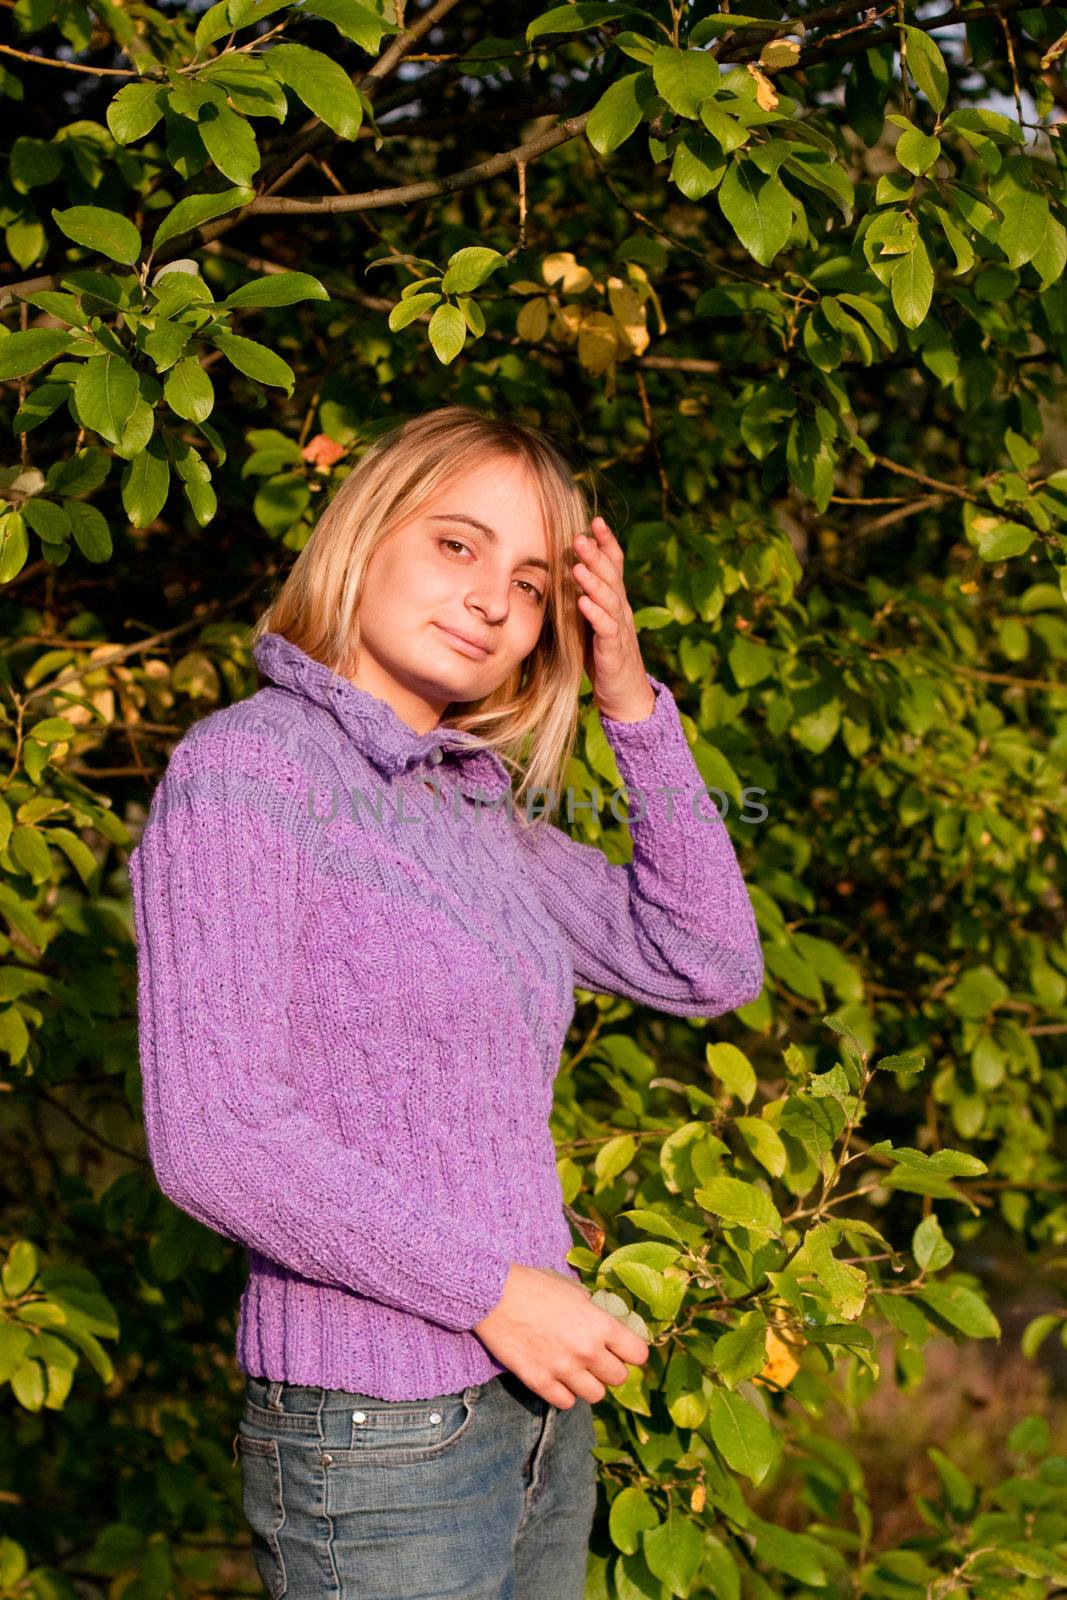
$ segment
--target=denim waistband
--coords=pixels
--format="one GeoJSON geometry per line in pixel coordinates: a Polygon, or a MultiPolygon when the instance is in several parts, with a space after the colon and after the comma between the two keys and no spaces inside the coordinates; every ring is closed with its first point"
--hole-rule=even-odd
{"type": "Polygon", "coordinates": [[[324,1412],[349,1410],[355,1401],[373,1406],[393,1406],[399,1404],[425,1405],[460,1394],[468,1404],[473,1404],[486,1389],[508,1378],[513,1385],[519,1382],[512,1373],[497,1375],[485,1383],[468,1385],[464,1389],[401,1402],[387,1400],[382,1397],[355,1391],[317,1386],[298,1385],[253,1375],[245,1375],[245,1396],[258,1408],[279,1416],[291,1415],[313,1417],[324,1412]]]}

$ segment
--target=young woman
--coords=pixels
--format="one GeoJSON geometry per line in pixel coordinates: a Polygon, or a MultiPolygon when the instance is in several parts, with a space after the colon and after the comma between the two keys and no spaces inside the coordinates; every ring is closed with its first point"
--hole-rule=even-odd
{"type": "Polygon", "coordinates": [[[179,1207],[247,1249],[249,1268],[236,1337],[247,1389],[236,1442],[257,1567],[271,1600],[581,1600],[597,1480],[592,1406],[650,1354],[646,1342],[594,1302],[565,1256],[572,1247],[549,1128],[554,1081],[578,986],[686,1016],[714,1017],[756,997],[764,967],[751,905],[724,822],[704,789],[669,688],[646,671],[623,583],[623,552],[606,523],[590,511],[561,453],[538,431],[464,407],[447,407],[411,419],[369,447],[331,502],[254,635],[261,689],[197,722],[174,749],[130,865],[138,941],[140,1043],[148,1149],[161,1188],[179,1207]],[[633,861],[617,865],[546,820],[574,739],[583,665],[626,792],[612,797],[616,816],[630,818],[633,861]]]}

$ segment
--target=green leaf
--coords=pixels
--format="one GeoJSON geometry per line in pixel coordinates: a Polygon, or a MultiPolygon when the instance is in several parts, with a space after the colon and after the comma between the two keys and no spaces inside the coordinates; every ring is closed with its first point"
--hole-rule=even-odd
{"type": "Polygon", "coordinates": [[[980,559],[990,562],[1003,560],[1027,552],[1035,537],[1035,530],[1013,521],[1004,521],[983,530],[979,537],[977,548],[980,559]]]}
{"type": "Polygon", "coordinates": [[[597,102],[586,123],[585,131],[588,141],[600,155],[609,154],[621,145],[634,131],[642,120],[643,109],[653,91],[652,74],[647,69],[627,76],[612,83],[597,102]]]}
{"type": "Polygon", "coordinates": [[[608,1531],[611,1539],[616,1548],[627,1554],[634,1554],[638,1548],[642,1532],[659,1526],[659,1518],[645,1489],[636,1485],[626,1485],[613,1497],[608,1516],[608,1531]]]}
{"type": "Polygon", "coordinates": [[[440,294],[428,293],[405,298],[393,305],[387,323],[391,331],[400,331],[416,320],[426,311],[440,303],[441,299],[440,294]]]}
{"type": "Polygon", "coordinates": [[[432,346],[440,361],[447,366],[462,349],[466,340],[467,328],[466,321],[458,307],[451,304],[441,304],[432,315],[428,328],[428,335],[432,346]]]}
{"type": "Polygon", "coordinates": [[[687,118],[696,118],[700,101],[715,94],[720,86],[721,70],[717,59],[706,51],[694,49],[684,50],[664,45],[657,46],[653,54],[652,69],[656,90],[674,111],[687,118]]]}
{"type": "Polygon", "coordinates": [[[128,461],[146,447],[153,434],[156,419],[155,406],[146,401],[142,392],[138,397],[123,430],[121,437],[114,445],[115,454],[128,461]]]}
{"type": "Polygon", "coordinates": [[[5,1297],[15,1300],[25,1294],[37,1276],[39,1261],[37,1250],[30,1240],[18,1239],[11,1246],[4,1261],[0,1279],[5,1297]]]}
{"type": "Polygon", "coordinates": [[[696,129],[685,129],[676,145],[669,176],[672,183],[691,201],[699,201],[721,181],[726,169],[726,162],[720,144],[715,138],[696,129]]]}
{"type": "Polygon", "coordinates": [[[594,1164],[594,1171],[598,1182],[597,1187],[601,1188],[625,1171],[632,1161],[637,1149],[636,1141],[631,1134],[623,1134],[608,1140],[598,1149],[594,1164]]]}
{"type": "Polygon", "coordinates": [[[92,429],[113,445],[119,441],[139,396],[139,386],[136,371],[123,357],[110,353],[91,357],[86,361],[74,387],[74,402],[82,425],[92,429]]]}
{"type": "Polygon", "coordinates": [[[354,139],[362,121],[362,102],[349,76],[339,64],[320,52],[298,44],[276,44],[261,58],[271,72],[284,84],[292,90],[308,109],[342,138],[354,139]]]}
{"type": "Polygon", "coordinates": [[[170,466],[161,440],[155,439],[125,467],[120,482],[122,502],[130,522],[136,528],[147,528],[159,516],[168,498],[170,483],[170,466]]]}
{"type": "Polygon", "coordinates": [[[692,1583],[701,1566],[704,1549],[704,1541],[702,1531],[695,1521],[683,1516],[675,1516],[647,1532],[643,1539],[642,1548],[645,1561],[653,1575],[666,1585],[673,1595],[686,1596],[690,1594],[692,1583]]]}
{"type": "MultiPolygon", "coordinates": [[[[828,1580],[822,1549],[818,1540],[811,1535],[799,1534],[757,1517],[751,1531],[762,1561],[795,1579],[805,1592],[828,1589],[828,1580]]],[[[782,1586],[775,1585],[771,1593],[782,1586]]]]}
{"type": "Polygon", "coordinates": [[[159,83],[135,82],[121,88],[108,105],[106,115],[107,124],[117,143],[127,145],[145,136],[163,117],[168,98],[166,88],[159,83]]]}
{"type": "Polygon", "coordinates": [[[23,822],[11,832],[11,852],[19,865],[35,883],[46,883],[51,876],[51,858],[43,832],[28,822],[23,822]]]}
{"type": "Polygon", "coordinates": [[[109,458],[105,451],[95,446],[88,446],[79,450],[70,458],[53,462],[48,468],[46,479],[48,490],[70,496],[78,496],[91,493],[105,481],[109,468],[109,458]]]}
{"type": "Polygon", "coordinates": [[[723,11],[704,18],[692,29],[689,35],[690,43],[695,46],[704,45],[710,38],[720,36],[728,31],[749,27],[772,30],[780,29],[782,25],[781,19],[755,17],[750,15],[723,11]]]}
{"type": "Polygon", "coordinates": [[[492,248],[473,246],[462,248],[451,256],[441,283],[442,293],[459,294],[467,293],[480,286],[500,266],[506,264],[506,257],[500,252],[492,248]]]}
{"type": "Polygon", "coordinates": [[[695,1191],[696,1203],[721,1218],[727,1226],[740,1226],[754,1232],[780,1237],[783,1225],[781,1217],[771,1197],[753,1184],[728,1176],[719,1176],[711,1179],[695,1191]]]}
{"type": "Polygon", "coordinates": [[[167,402],[177,415],[198,423],[210,415],[214,405],[214,392],[210,377],[196,358],[191,356],[182,359],[171,370],[164,383],[164,394],[167,402]]]}
{"type": "Polygon", "coordinates": [[[356,0],[304,0],[298,7],[294,5],[294,15],[306,13],[320,17],[330,22],[344,35],[366,51],[375,55],[379,52],[383,35],[400,33],[399,25],[387,21],[375,11],[356,0]]]}
{"type": "Polygon", "coordinates": [[[14,1397],[24,1409],[32,1413],[40,1411],[43,1407],[46,1394],[44,1369],[39,1361],[28,1358],[12,1373],[10,1380],[11,1388],[14,1397]]]}
{"type": "Polygon", "coordinates": [[[21,193],[27,193],[30,189],[51,183],[60,175],[63,165],[62,151],[58,144],[29,136],[21,135],[15,139],[10,151],[9,175],[14,188],[21,193]]]}
{"type": "Polygon", "coordinates": [[[916,1298],[930,1307],[944,1320],[971,1338],[1000,1338],[1001,1327],[994,1313],[975,1291],[962,1285],[930,1283],[916,1292],[916,1298]]]}
{"type": "Polygon", "coordinates": [[[739,157],[733,161],[717,190],[718,204],[742,245],[759,264],[768,266],[785,244],[792,228],[792,211],[787,191],[779,180],[762,174],[751,162],[739,157]]]}
{"type": "Polygon", "coordinates": [[[71,529],[69,517],[63,508],[54,502],[37,497],[31,497],[24,502],[21,508],[22,514],[30,528],[45,542],[61,543],[69,537],[71,529]]]}
{"type": "Polygon", "coordinates": [[[947,98],[949,79],[945,61],[937,45],[927,32],[913,26],[905,26],[907,64],[913,78],[936,112],[943,111],[947,98]]]}
{"type": "Polygon", "coordinates": [[[62,232],[73,241],[123,264],[130,265],[137,260],[141,250],[141,239],[137,230],[129,219],[117,212],[93,206],[79,205],[60,210],[52,207],[51,215],[62,232]]]}
{"type": "Polygon", "coordinates": [[[304,272],[283,272],[253,279],[231,292],[221,304],[223,309],[234,309],[242,307],[280,307],[308,300],[330,300],[329,292],[317,278],[304,272]]]}
{"type": "Polygon", "coordinates": [[[625,1260],[617,1263],[613,1269],[621,1282],[649,1306],[653,1319],[673,1321],[686,1289],[686,1280],[680,1277],[666,1277],[654,1268],[639,1261],[625,1260]]]}
{"type": "MultiPolygon", "coordinates": [[[[54,413],[68,398],[70,391],[68,384],[56,382],[46,382],[33,389],[28,395],[12,420],[12,433],[17,434],[30,431],[54,413]]],[[[4,352],[4,344],[0,340],[0,363],[4,352]]]]}
{"type": "Polygon", "coordinates": [[[1033,186],[1023,189],[1014,187],[995,196],[1004,215],[996,234],[996,241],[1006,256],[1009,266],[1016,268],[1033,259],[1042,245],[1051,222],[1048,199],[1040,190],[1033,186]]]}
{"type": "Polygon", "coordinates": [[[74,341],[73,336],[64,329],[30,329],[8,334],[6,338],[0,339],[0,380],[24,376],[35,371],[46,362],[67,350],[74,341]]]}
{"type": "Polygon", "coordinates": [[[21,571],[28,557],[29,549],[25,520],[19,512],[0,513],[0,583],[9,582],[21,571]]]}
{"type": "Polygon", "coordinates": [[[191,195],[179,201],[168,214],[155,233],[152,243],[152,254],[156,253],[162,245],[171,239],[208,221],[246,205],[255,197],[252,188],[242,186],[208,193],[191,195]]]}
{"type": "Polygon", "coordinates": [[[846,224],[852,223],[855,194],[851,180],[834,159],[830,159],[822,152],[810,152],[800,149],[784,157],[782,165],[786,171],[830,199],[839,209],[846,224]]]}
{"type": "Polygon", "coordinates": [[[934,280],[933,270],[927,250],[921,238],[917,236],[909,252],[900,257],[890,276],[891,297],[899,319],[907,328],[916,328],[922,323],[931,304],[934,280]]]}
{"type": "Polygon", "coordinates": [[[230,53],[208,60],[200,74],[200,79],[221,90],[232,109],[249,117],[271,117],[283,123],[289,113],[289,105],[283,87],[259,59],[230,53]]]}
{"type": "Polygon", "coordinates": [[[217,0],[203,14],[198,21],[194,36],[194,42],[198,53],[204,51],[212,43],[234,31],[234,27],[229,17],[228,0],[217,0]]]}
{"type": "Polygon", "coordinates": [[[557,6],[541,14],[529,23],[526,30],[525,38],[527,45],[538,37],[549,34],[583,31],[596,26],[605,21],[617,21],[626,8],[615,4],[609,5],[578,0],[575,4],[557,6]]]}
{"type": "Polygon", "coordinates": [[[922,175],[931,168],[941,153],[941,143],[938,138],[926,135],[916,128],[910,128],[902,132],[896,144],[895,153],[897,161],[910,172],[916,175],[922,175]]]}
{"type": "Polygon", "coordinates": [[[68,499],[63,503],[70,518],[74,539],[85,558],[95,563],[106,561],[112,555],[112,540],[109,526],[104,516],[96,507],[80,500],[68,499]]]}
{"type": "Polygon", "coordinates": [[[959,275],[968,270],[973,265],[975,257],[971,244],[945,208],[928,200],[929,209],[936,215],[946,239],[956,258],[956,264],[953,270],[953,275],[959,275]]]}
{"type": "Polygon", "coordinates": [[[734,1126],[745,1142],[754,1157],[765,1170],[773,1176],[782,1177],[788,1165],[788,1153],[779,1133],[769,1121],[757,1116],[739,1116],[734,1119],[734,1126]]]}
{"type": "Polygon", "coordinates": [[[274,537],[281,538],[297,523],[310,502],[311,492],[306,475],[298,472],[279,473],[267,479],[256,494],[253,504],[254,513],[259,524],[274,537]]]}
{"type": "Polygon", "coordinates": [[[250,26],[283,9],[289,4],[289,0],[229,0],[228,11],[231,22],[235,28],[240,28],[250,26]]]}
{"type": "Polygon", "coordinates": [[[47,313],[58,318],[70,326],[84,328],[88,323],[88,316],[75,295],[67,293],[44,289],[19,295],[19,298],[42,309],[47,313]]]}
{"type": "Polygon", "coordinates": [[[724,1041],[706,1046],[706,1062],[712,1074],[722,1082],[728,1090],[746,1105],[750,1104],[757,1091],[757,1079],[756,1074],[746,1056],[733,1044],[724,1041]]]}
{"type": "Polygon", "coordinates": [[[833,1245],[837,1242],[838,1231],[834,1225],[822,1223],[810,1228],[805,1236],[802,1254],[824,1289],[835,1312],[847,1321],[855,1320],[862,1312],[866,1301],[868,1281],[865,1273],[857,1267],[838,1260],[833,1253],[833,1245]]]}
{"type": "Polygon", "coordinates": [[[764,1479],[780,1451],[780,1443],[773,1427],[766,1417],[742,1396],[716,1385],[709,1396],[708,1425],[714,1444],[730,1468],[744,1475],[757,1485],[764,1479]]]}
{"type": "Polygon", "coordinates": [[[771,649],[755,640],[751,640],[738,633],[730,645],[727,655],[730,669],[739,688],[748,688],[761,681],[775,670],[775,654],[771,649]]]}
{"type": "Polygon", "coordinates": [[[218,332],[213,337],[213,342],[240,372],[256,381],[283,388],[291,395],[295,382],[295,374],[286,361],[265,346],[246,337],[226,332],[218,332]]]}
{"type": "Polygon", "coordinates": [[[923,1271],[936,1272],[941,1270],[953,1259],[954,1249],[944,1236],[938,1217],[932,1212],[916,1226],[912,1238],[912,1251],[918,1264],[923,1271]]]}
{"type": "Polygon", "coordinates": [[[750,130],[734,116],[729,115],[719,102],[710,97],[703,100],[699,108],[700,121],[717,142],[724,154],[728,154],[747,143],[750,138],[750,130]]]}
{"type": "Polygon", "coordinates": [[[734,1390],[738,1383],[751,1378],[762,1371],[767,1362],[766,1342],[768,1329],[767,1319],[761,1310],[755,1309],[744,1314],[738,1326],[716,1339],[711,1357],[711,1363],[729,1389],[734,1390]]]}
{"type": "Polygon", "coordinates": [[[177,471],[185,485],[186,495],[195,518],[200,526],[206,526],[211,520],[217,508],[217,499],[211,480],[210,468],[196,449],[185,441],[168,435],[166,441],[168,452],[177,471]]]}
{"type": "Polygon", "coordinates": [[[260,155],[255,133],[246,118],[228,106],[208,105],[198,121],[198,132],[216,167],[237,186],[248,186],[260,166],[260,155]]]}

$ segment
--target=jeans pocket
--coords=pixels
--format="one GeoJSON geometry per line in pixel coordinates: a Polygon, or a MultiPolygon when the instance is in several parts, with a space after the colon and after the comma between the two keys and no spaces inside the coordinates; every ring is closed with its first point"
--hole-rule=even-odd
{"type": "Polygon", "coordinates": [[[253,1437],[239,1430],[237,1442],[241,1466],[243,1511],[251,1532],[253,1556],[257,1571],[272,1600],[282,1600],[287,1588],[287,1574],[278,1536],[285,1522],[280,1453],[277,1440],[253,1437]]]}
{"type": "Polygon", "coordinates": [[[477,1385],[464,1390],[424,1400],[388,1402],[358,1398],[352,1408],[349,1448],[328,1450],[332,1460],[340,1465],[371,1464],[410,1464],[438,1459],[456,1448],[467,1435],[474,1419],[477,1385]]]}

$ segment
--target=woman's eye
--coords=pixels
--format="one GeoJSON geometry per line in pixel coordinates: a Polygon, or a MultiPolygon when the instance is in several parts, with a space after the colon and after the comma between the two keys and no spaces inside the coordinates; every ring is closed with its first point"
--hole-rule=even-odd
{"type": "MultiPolygon", "coordinates": [[[[527,588],[533,598],[539,603],[543,601],[544,593],[528,580],[516,580],[527,588]]],[[[469,548],[464,542],[453,539],[445,538],[439,541],[439,545],[451,547],[469,552],[469,548]]]]}

